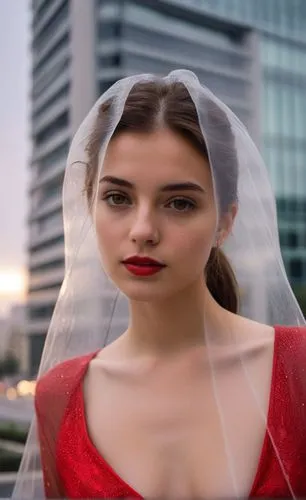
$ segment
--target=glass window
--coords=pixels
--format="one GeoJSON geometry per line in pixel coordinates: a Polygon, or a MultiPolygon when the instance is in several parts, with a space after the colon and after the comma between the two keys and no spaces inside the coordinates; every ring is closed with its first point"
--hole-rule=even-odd
{"type": "Polygon", "coordinates": [[[100,0],[99,4],[100,8],[100,12],[101,12],[104,18],[108,17],[117,17],[120,12],[120,6],[121,0],[100,0]]]}
{"type": "Polygon", "coordinates": [[[99,40],[108,40],[111,38],[115,38],[119,36],[120,36],[121,29],[121,25],[118,21],[116,22],[103,22],[99,23],[98,28],[98,36],[99,40]]]}
{"type": "Polygon", "coordinates": [[[270,107],[269,109],[270,101],[270,87],[267,81],[263,81],[265,82],[262,82],[261,90],[262,102],[262,111],[261,115],[262,121],[262,128],[264,135],[265,136],[270,133],[270,122],[269,124],[270,116],[270,107]]]}
{"type": "Polygon", "coordinates": [[[38,221],[38,228],[41,235],[43,231],[47,231],[56,227],[60,224],[61,224],[63,220],[62,218],[62,214],[61,212],[59,213],[55,213],[38,221]]]}
{"type": "Polygon", "coordinates": [[[44,102],[44,104],[36,110],[33,114],[33,120],[36,119],[43,114],[44,114],[47,109],[55,104],[56,102],[64,97],[68,97],[69,93],[70,85],[66,84],[48,100],[44,102]]]}
{"type": "Polygon", "coordinates": [[[280,4],[279,5],[279,9],[281,24],[281,32],[288,35],[292,35],[294,32],[295,18],[297,13],[294,7],[294,0],[290,0],[288,3],[288,0],[279,0],[280,4]]]}
{"type": "Polygon", "coordinates": [[[115,54],[104,55],[99,57],[99,67],[101,67],[103,69],[107,67],[116,67],[120,66],[121,62],[121,55],[118,53],[113,53],[115,54]]]}
{"type": "Polygon", "coordinates": [[[294,93],[293,88],[288,85],[283,85],[282,88],[282,128],[284,135],[288,137],[292,136],[292,132],[294,128],[294,93]]]}
{"type": "Polygon", "coordinates": [[[241,39],[236,39],[232,37],[225,31],[218,31],[204,27],[193,25],[185,21],[177,19],[174,20],[172,15],[158,12],[151,8],[127,3],[127,4],[124,10],[124,19],[126,23],[138,26],[159,32],[170,33],[180,37],[182,39],[195,39],[200,43],[205,41],[218,48],[223,48],[227,50],[231,46],[235,48],[241,46],[241,39]]]}
{"type": "Polygon", "coordinates": [[[280,230],[282,229],[279,230],[279,234],[280,246],[282,247],[286,247],[287,245],[287,233],[284,229],[280,230]]]}
{"type": "Polygon", "coordinates": [[[29,287],[29,292],[31,292],[54,289],[59,289],[62,282],[62,279],[57,279],[56,283],[49,284],[45,285],[34,285],[29,287]]]}
{"type": "Polygon", "coordinates": [[[40,145],[51,138],[52,136],[56,134],[63,129],[67,127],[69,122],[69,118],[68,111],[66,111],[59,116],[54,120],[51,123],[35,136],[35,143],[38,147],[40,145]]]}
{"type": "Polygon", "coordinates": [[[117,80],[102,80],[100,81],[99,82],[99,95],[101,95],[109,89],[116,81],[117,80]]]}
{"type": "Polygon", "coordinates": [[[39,82],[34,84],[33,90],[32,94],[33,98],[37,98],[40,95],[65,71],[66,71],[69,66],[70,60],[68,55],[65,55],[61,61],[59,61],[51,68],[47,72],[40,76],[39,82]]]}
{"type": "Polygon", "coordinates": [[[252,18],[255,20],[256,24],[260,24],[262,20],[264,17],[263,4],[263,0],[254,0],[251,2],[252,10],[252,18]]]}
{"type": "Polygon", "coordinates": [[[295,136],[296,138],[305,140],[306,134],[306,104],[305,93],[306,89],[296,88],[292,90],[294,101],[294,108],[295,136]]]}
{"type": "Polygon", "coordinates": [[[35,67],[33,73],[33,77],[36,78],[45,71],[45,68],[50,66],[52,62],[52,58],[56,58],[58,54],[62,49],[67,48],[68,48],[69,39],[69,35],[65,34],[45,55],[39,62],[35,67]]]}
{"type": "Polygon", "coordinates": [[[287,201],[287,212],[294,214],[296,214],[297,210],[297,201],[296,199],[288,198],[287,201]]]}
{"type": "Polygon", "coordinates": [[[36,36],[33,42],[33,50],[41,50],[43,46],[50,38],[55,30],[58,29],[59,25],[64,19],[68,19],[69,8],[69,4],[68,0],[66,0],[60,8],[55,12],[53,16],[49,21],[47,25],[45,25],[38,36],[36,36]]]}
{"type": "Polygon", "coordinates": [[[40,334],[35,333],[32,336],[30,331],[29,334],[29,344],[30,350],[29,357],[30,375],[33,376],[37,374],[43,350],[46,337],[47,331],[40,334]]]}
{"type": "Polygon", "coordinates": [[[303,262],[301,258],[291,258],[289,265],[290,274],[292,278],[298,279],[302,277],[303,277],[303,262]]]}
{"type": "Polygon", "coordinates": [[[258,13],[258,19],[263,25],[271,23],[271,19],[273,23],[274,16],[273,15],[273,10],[271,2],[266,0],[257,0],[257,4],[256,5],[258,9],[257,11],[258,13]]]}
{"type": "MultiPolygon", "coordinates": [[[[62,181],[61,183],[59,179],[57,182],[53,182],[48,184],[47,185],[42,191],[41,200],[42,204],[49,200],[60,196],[60,194],[62,187],[62,181]]],[[[61,213],[62,212],[49,215],[49,218],[45,218],[45,222],[50,219],[51,220],[55,219],[58,220],[58,217],[61,217],[61,213]]]]}
{"type": "Polygon", "coordinates": [[[296,0],[297,4],[297,8],[296,25],[300,36],[304,36],[302,37],[305,38],[305,29],[306,9],[306,4],[305,0],[296,0]]]}
{"type": "Polygon", "coordinates": [[[36,253],[36,252],[40,252],[42,250],[49,249],[51,250],[53,245],[57,245],[59,243],[64,243],[64,236],[63,234],[59,236],[54,238],[51,238],[49,241],[41,243],[37,245],[31,245],[31,241],[30,244],[31,251],[32,249],[31,256],[34,257],[36,253]]]}
{"type": "MultiPolygon", "coordinates": [[[[243,1],[239,0],[219,0],[219,1],[220,6],[219,11],[225,14],[229,15],[233,18],[238,20],[245,19],[246,19],[249,10],[248,7],[249,7],[248,2],[243,1]]],[[[218,0],[214,0],[213,2],[212,0],[212,8],[215,9],[215,4],[218,0]]]]}
{"type": "Polygon", "coordinates": [[[265,66],[271,66],[271,57],[272,51],[270,47],[271,46],[271,42],[269,38],[261,35],[260,40],[260,51],[261,63],[265,66]]]}
{"type": "Polygon", "coordinates": [[[299,242],[298,234],[297,233],[293,231],[289,231],[287,235],[287,245],[288,247],[293,249],[298,248],[299,242]]]}
{"type": "Polygon", "coordinates": [[[297,49],[296,52],[295,58],[296,72],[301,74],[304,75],[306,74],[306,53],[304,49],[297,49]]]}
{"type": "Polygon", "coordinates": [[[282,32],[281,31],[281,24],[280,5],[280,1],[282,0],[267,0],[266,3],[269,4],[270,10],[270,25],[277,29],[278,33],[282,32]]]}
{"type": "Polygon", "coordinates": [[[280,215],[284,214],[286,210],[287,203],[286,202],[287,200],[285,198],[277,197],[277,201],[276,199],[277,205],[277,210],[280,215]]]}
{"type": "Polygon", "coordinates": [[[33,6],[35,10],[34,18],[33,21],[35,24],[40,21],[40,20],[44,15],[46,11],[50,8],[50,2],[47,0],[43,1],[36,11],[34,4],[33,6]]]}
{"type": "MultiPolygon", "coordinates": [[[[40,307],[33,307],[29,309],[29,317],[31,320],[36,319],[46,319],[44,318],[50,319],[53,313],[54,306],[42,306],[40,307]]],[[[54,267],[54,263],[52,263],[51,265],[53,269],[54,267]]]]}
{"type": "MultiPolygon", "coordinates": [[[[306,196],[306,150],[305,148],[296,146],[294,150],[294,157],[295,165],[297,173],[297,196],[302,197],[306,196]]],[[[306,219],[306,213],[305,215],[305,221],[306,219]]]]}
{"type": "MultiPolygon", "coordinates": [[[[221,98],[233,98],[241,100],[247,97],[247,84],[242,80],[214,73],[204,68],[200,70],[198,65],[193,65],[192,62],[186,62],[185,68],[196,72],[199,79],[221,98]]],[[[172,61],[170,57],[166,59],[161,59],[157,56],[132,54],[125,54],[124,62],[127,69],[134,72],[151,72],[159,74],[163,74],[175,69],[177,69],[178,65],[174,58],[172,61]]]]}
{"type": "Polygon", "coordinates": [[[289,71],[293,71],[293,58],[292,49],[289,45],[285,44],[282,44],[280,48],[280,66],[285,70],[289,71]]]}
{"type": "Polygon", "coordinates": [[[273,171],[274,190],[277,195],[284,195],[285,173],[284,164],[284,160],[281,147],[276,145],[277,146],[271,147],[271,157],[272,161],[273,171]]]}
{"type": "Polygon", "coordinates": [[[267,166],[268,171],[270,180],[272,184],[273,190],[276,191],[276,178],[277,180],[276,173],[276,157],[274,153],[274,149],[270,146],[265,145],[265,162],[267,166]]]}
{"type": "Polygon", "coordinates": [[[281,86],[276,82],[266,77],[264,84],[264,101],[265,107],[263,111],[264,121],[264,128],[268,134],[273,135],[279,135],[281,130],[282,114],[282,104],[283,106],[282,97],[281,86]]]}
{"type": "Polygon", "coordinates": [[[232,52],[222,48],[213,47],[205,43],[205,39],[196,41],[196,40],[181,39],[179,31],[176,35],[165,33],[158,33],[158,36],[150,30],[138,26],[126,25],[123,28],[123,37],[124,41],[130,41],[138,44],[142,47],[148,46],[148,50],[153,47],[155,52],[158,48],[162,54],[167,54],[179,57],[191,58],[205,67],[206,64],[219,66],[230,69],[234,68],[242,71],[248,71],[249,59],[242,54],[232,52]]]}
{"type": "Polygon", "coordinates": [[[67,140],[66,142],[61,145],[55,149],[50,153],[41,159],[38,164],[38,172],[40,173],[61,159],[66,160],[66,157],[68,153],[69,143],[67,140]]]}
{"type": "Polygon", "coordinates": [[[274,40],[271,40],[270,49],[270,63],[275,67],[280,67],[281,63],[281,57],[282,45],[278,42],[274,40]]]}

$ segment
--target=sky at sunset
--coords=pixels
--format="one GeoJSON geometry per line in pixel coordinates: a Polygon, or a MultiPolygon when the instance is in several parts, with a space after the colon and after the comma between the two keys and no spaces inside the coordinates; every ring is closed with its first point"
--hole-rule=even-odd
{"type": "Polygon", "coordinates": [[[0,60],[1,74],[0,97],[0,156],[1,160],[0,209],[0,316],[6,311],[10,303],[20,299],[23,295],[22,291],[24,279],[23,275],[26,265],[27,226],[28,206],[27,194],[28,180],[28,161],[30,153],[29,125],[28,120],[30,112],[29,90],[30,86],[30,62],[29,35],[30,13],[28,0],[0,0],[0,60]]]}

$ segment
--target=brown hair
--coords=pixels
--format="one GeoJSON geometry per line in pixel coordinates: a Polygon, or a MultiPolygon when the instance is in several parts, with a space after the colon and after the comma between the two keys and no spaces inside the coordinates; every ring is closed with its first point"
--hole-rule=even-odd
{"type": "MultiPolygon", "coordinates": [[[[188,91],[182,82],[174,82],[168,84],[164,81],[159,81],[138,83],[132,89],[127,98],[121,118],[114,132],[113,136],[128,130],[142,133],[151,132],[162,124],[172,130],[180,134],[190,141],[207,160],[209,156],[199,123],[197,111],[188,91]]],[[[237,158],[233,134],[225,113],[212,101],[207,99],[203,104],[207,123],[213,127],[213,136],[210,140],[210,149],[214,154],[214,170],[216,167],[218,178],[222,169],[221,181],[217,187],[218,194],[220,198],[220,213],[226,213],[230,206],[237,199],[237,179],[238,175],[237,158]]],[[[218,248],[213,247],[205,270],[206,282],[210,293],[221,306],[234,313],[238,312],[239,302],[239,295],[237,282],[230,264],[224,253],[218,248]]],[[[97,173],[100,147],[107,132],[108,126],[112,111],[112,101],[107,101],[100,106],[94,129],[90,137],[87,147],[88,160],[85,184],[85,190],[89,204],[91,204],[95,180],[97,173]]]]}

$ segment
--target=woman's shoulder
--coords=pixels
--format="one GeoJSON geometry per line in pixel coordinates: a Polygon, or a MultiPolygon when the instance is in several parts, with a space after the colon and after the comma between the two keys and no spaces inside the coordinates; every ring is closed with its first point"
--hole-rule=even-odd
{"type": "Polygon", "coordinates": [[[64,397],[66,399],[81,382],[86,372],[90,362],[96,353],[94,352],[88,354],[72,358],[59,363],[38,378],[36,386],[35,401],[36,407],[38,403],[40,407],[49,405],[53,402],[51,401],[58,402],[58,398],[64,397]]]}

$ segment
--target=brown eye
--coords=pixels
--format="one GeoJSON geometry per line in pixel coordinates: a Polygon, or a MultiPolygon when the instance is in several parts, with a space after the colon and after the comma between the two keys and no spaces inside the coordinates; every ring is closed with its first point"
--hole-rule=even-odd
{"type": "Polygon", "coordinates": [[[196,207],[195,203],[190,200],[183,198],[175,198],[177,199],[171,200],[168,204],[168,206],[178,212],[187,212],[195,209],[196,207]]]}
{"type": "Polygon", "coordinates": [[[126,195],[124,195],[120,193],[111,193],[104,196],[103,199],[108,205],[113,207],[117,206],[121,206],[126,204],[130,204],[129,200],[126,195]]]}

